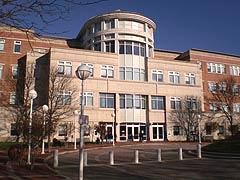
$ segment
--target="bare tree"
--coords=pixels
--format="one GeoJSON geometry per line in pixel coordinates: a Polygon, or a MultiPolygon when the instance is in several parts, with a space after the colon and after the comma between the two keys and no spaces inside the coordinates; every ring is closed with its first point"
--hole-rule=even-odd
{"type": "Polygon", "coordinates": [[[56,21],[66,19],[67,16],[75,6],[83,6],[90,5],[102,2],[107,0],[87,0],[83,1],[73,0],[60,0],[62,1],[54,0],[20,0],[22,1],[16,0],[0,0],[0,24],[5,25],[9,27],[13,27],[23,31],[27,33],[32,33],[32,29],[40,33],[45,33],[46,26],[48,26],[56,21]]]}
{"type": "MultiPolygon", "coordinates": [[[[5,77],[4,82],[2,82],[2,86],[5,90],[7,89],[8,91],[5,91],[5,96],[4,94],[5,99],[1,99],[4,108],[5,108],[9,115],[9,119],[15,126],[16,139],[17,143],[20,139],[25,143],[28,141],[29,133],[30,110],[30,100],[29,93],[34,87],[34,73],[35,65],[33,64],[26,64],[26,61],[23,59],[19,61],[19,71],[17,77],[16,74],[12,74],[12,71],[9,69],[5,77]]],[[[36,124],[38,126],[38,124],[34,122],[32,127],[35,129],[40,129],[38,128],[40,127],[35,127],[36,124]]],[[[35,137],[35,136],[33,132],[32,135],[33,139],[39,139],[39,137],[35,137]]],[[[35,111],[37,107],[38,106],[34,106],[35,111]]],[[[35,115],[33,119],[38,118],[35,115]]],[[[35,144],[35,141],[33,141],[33,144],[35,144]]],[[[38,132],[36,131],[31,131],[34,132],[38,132]]]]}
{"type": "Polygon", "coordinates": [[[184,133],[186,136],[186,140],[189,141],[191,140],[192,133],[196,131],[199,124],[200,118],[199,120],[199,115],[202,115],[202,104],[201,99],[200,97],[186,96],[181,100],[181,101],[177,109],[171,111],[169,116],[170,120],[174,122],[176,125],[181,127],[184,132],[184,133]]]}
{"type": "Polygon", "coordinates": [[[51,139],[51,138],[54,134],[56,130],[57,125],[59,124],[61,120],[65,119],[71,116],[72,116],[73,111],[77,108],[73,105],[78,101],[73,99],[74,96],[76,92],[76,88],[72,82],[74,78],[70,76],[66,75],[59,75],[58,69],[56,67],[52,67],[50,70],[49,76],[48,95],[48,103],[49,109],[47,113],[46,120],[46,126],[45,126],[48,139],[48,147],[50,147],[51,139]]]}
{"type": "Polygon", "coordinates": [[[239,113],[240,108],[239,83],[238,85],[236,80],[237,79],[232,76],[228,76],[223,78],[218,80],[218,81],[213,83],[210,89],[209,89],[211,93],[209,96],[206,96],[209,105],[210,105],[213,112],[213,116],[217,114],[219,119],[222,118],[227,122],[229,123],[229,129],[232,137],[235,133],[235,129],[234,127],[239,120],[240,111],[239,113]]]}

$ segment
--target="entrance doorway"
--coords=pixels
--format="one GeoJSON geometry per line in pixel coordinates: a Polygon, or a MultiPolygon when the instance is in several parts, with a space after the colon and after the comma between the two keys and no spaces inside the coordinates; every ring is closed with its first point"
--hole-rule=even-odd
{"type": "Polygon", "coordinates": [[[143,123],[121,123],[120,126],[120,140],[131,141],[138,141],[145,140],[146,138],[146,125],[143,123]]]}

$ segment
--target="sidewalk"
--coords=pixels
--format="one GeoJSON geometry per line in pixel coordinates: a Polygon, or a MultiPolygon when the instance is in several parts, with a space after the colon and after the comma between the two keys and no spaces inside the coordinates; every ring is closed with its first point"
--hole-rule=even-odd
{"type": "MultiPolygon", "coordinates": [[[[54,149],[58,149],[60,153],[61,152],[74,151],[79,151],[77,150],[79,149],[75,150],[71,147],[57,147],[51,149],[51,152],[46,152],[43,156],[39,153],[36,159],[32,170],[31,171],[30,167],[24,166],[19,166],[17,162],[13,162],[9,161],[7,153],[7,150],[4,151],[0,151],[0,180],[26,180],[24,179],[31,180],[43,180],[47,179],[52,180],[69,180],[69,178],[59,174],[55,170],[48,167],[47,163],[43,162],[47,157],[51,156],[54,150],[54,149]]],[[[89,144],[85,145],[86,150],[88,148],[111,146],[111,144],[97,144],[99,145],[93,144],[89,144]]]]}

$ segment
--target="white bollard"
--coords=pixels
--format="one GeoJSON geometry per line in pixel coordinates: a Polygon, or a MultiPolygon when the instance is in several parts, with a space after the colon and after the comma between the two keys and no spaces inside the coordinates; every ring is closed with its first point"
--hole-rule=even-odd
{"type": "Polygon", "coordinates": [[[179,160],[183,160],[182,149],[183,148],[179,148],[179,160]]]}
{"type": "Polygon", "coordinates": [[[53,153],[53,167],[56,168],[58,167],[58,151],[56,148],[53,153]]]}
{"type": "Polygon", "coordinates": [[[139,162],[139,151],[137,150],[135,150],[135,163],[138,164],[139,162]]]}
{"type": "Polygon", "coordinates": [[[114,152],[112,151],[109,152],[110,161],[110,165],[114,165],[114,152]]]}
{"type": "Polygon", "coordinates": [[[161,151],[161,149],[159,149],[157,150],[158,158],[158,162],[162,162],[161,151]]]}
{"type": "Polygon", "coordinates": [[[199,144],[201,143],[197,144],[197,148],[198,158],[202,159],[200,158],[202,158],[201,149],[201,144],[199,144]]]}
{"type": "Polygon", "coordinates": [[[87,166],[87,152],[84,152],[84,166],[87,166]]]}

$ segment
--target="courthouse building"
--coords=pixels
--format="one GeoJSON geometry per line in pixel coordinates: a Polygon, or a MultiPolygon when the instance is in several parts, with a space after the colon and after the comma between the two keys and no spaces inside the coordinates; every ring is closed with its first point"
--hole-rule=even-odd
{"type": "MultiPolygon", "coordinates": [[[[68,97],[71,91],[71,84],[69,90],[61,93],[61,97],[66,98],[65,103],[71,103],[74,107],[79,108],[81,87],[80,81],[74,73],[79,65],[84,64],[88,66],[91,71],[91,75],[84,83],[85,115],[89,116],[89,125],[91,129],[100,124],[105,124],[106,134],[111,134],[114,128],[117,142],[125,142],[130,140],[139,141],[141,134],[145,140],[156,141],[162,141],[167,140],[171,141],[182,140],[186,138],[177,124],[169,118],[169,113],[177,108],[183,97],[200,97],[202,102],[202,110],[207,112],[211,111],[210,105],[205,103],[204,94],[209,93],[209,84],[216,80],[216,76],[230,74],[230,69],[237,69],[235,76],[240,76],[240,57],[232,55],[196,49],[192,49],[185,52],[178,52],[154,49],[154,33],[157,25],[150,19],[140,14],[118,10],[112,12],[96,16],[86,22],[75,39],[69,39],[45,37],[38,38],[33,35],[29,38],[22,32],[2,28],[0,35],[0,79],[4,82],[6,68],[11,68],[13,75],[16,71],[18,60],[24,59],[27,64],[35,63],[36,84],[40,84],[41,88],[48,87],[48,80],[46,74],[51,67],[58,67],[58,75],[67,75],[73,78],[73,84],[77,86],[79,92],[72,97],[68,97]],[[214,71],[214,66],[221,71],[214,71]],[[31,48],[27,42],[30,38],[31,48]],[[44,62],[48,66],[41,66],[44,62]]],[[[14,137],[11,130],[14,123],[8,119],[8,115],[3,108],[0,117],[0,139],[5,140],[14,137]]],[[[61,122],[56,130],[55,138],[60,139],[67,137],[71,141],[72,134],[62,132],[67,123],[75,121],[74,114],[61,122]]],[[[2,89],[2,96],[9,96],[9,104],[14,103],[15,92],[6,91],[2,89]]],[[[95,140],[98,135],[94,131],[90,131],[89,136],[90,141],[95,140]]],[[[36,85],[35,89],[41,98],[41,92],[36,85]]]]}

